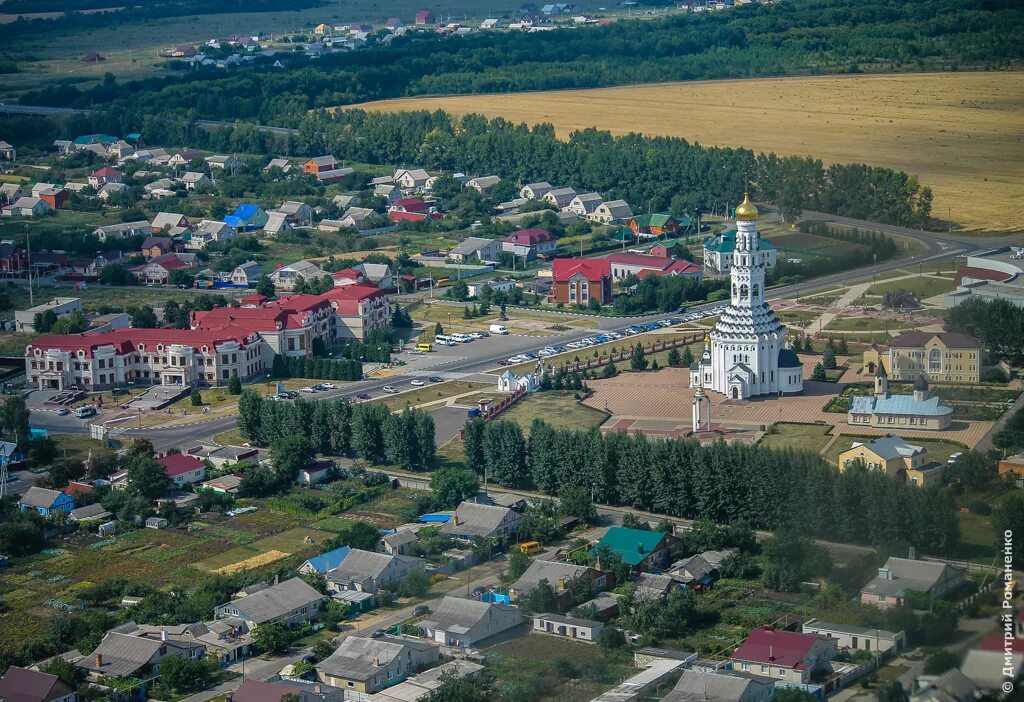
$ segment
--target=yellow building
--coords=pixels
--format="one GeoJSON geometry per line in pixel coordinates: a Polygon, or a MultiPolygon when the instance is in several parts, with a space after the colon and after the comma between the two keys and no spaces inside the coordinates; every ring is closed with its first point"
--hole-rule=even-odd
{"type": "Polygon", "coordinates": [[[867,470],[882,472],[888,477],[913,485],[924,487],[940,484],[942,479],[943,466],[929,461],[927,451],[924,447],[908,443],[896,436],[887,435],[863,442],[854,442],[850,449],[839,455],[839,468],[841,472],[855,465],[863,465],[867,470]]]}
{"type": "Polygon", "coordinates": [[[891,340],[887,348],[873,345],[864,352],[863,374],[873,375],[881,364],[884,368],[892,382],[912,380],[923,374],[931,382],[954,382],[979,383],[982,357],[982,341],[968,335],[957,333],[936,333],[915,331],[903,334],[891,340]]]}

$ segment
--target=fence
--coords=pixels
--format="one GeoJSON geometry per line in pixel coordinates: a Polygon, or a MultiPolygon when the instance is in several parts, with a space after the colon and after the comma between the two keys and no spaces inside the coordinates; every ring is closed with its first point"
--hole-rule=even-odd
{"type": "MultiPolygon", "coordinates": [[[[568,361],[562,364],[561,370],[565,372],[571,372],[603,367],[609,363],[625,361],[630,358],[633,352],[633,348],[627,345],[614,354],[600,355],[596,358],[590,358],[583,360],[568,361]]],[[[704,337],[700,334],[696,334],[691,337],[686,336],[670,340],[662,340],[654,342],[643,348],[645,354],[652,354],[663,350],[695,343],[704,337]]]]}

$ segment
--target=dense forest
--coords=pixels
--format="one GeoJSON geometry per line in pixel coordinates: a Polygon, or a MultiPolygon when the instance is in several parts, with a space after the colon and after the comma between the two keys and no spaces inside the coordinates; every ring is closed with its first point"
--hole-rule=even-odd
{"type": "MultiPolygon", "coordinates": [[[[439,37],[432,33],[413,33],[384,46],[323,56],[313,62],[280,54],[253,68],[224,73],[217,68],[134,82],[122,86],[100,85],[86,92],[58,87],[25,96],[26,104],[50,104],[54,96],[81,107],[117,101],[136,116],[164,111],[194,111],[196,116],[212,119],[257,119],[264,123],[295,124],[305,110],[397,96],[448,93],[484,93],[593,87],[662,81],[901,70],[947,70],[1008,67],[1022,60],[1024,49],[1017,40],[1024,28],[1024,10],[1016,0],[798,0],[768,5],[756,3],[721,12],[678,15],[659,20],[618,22],[609,26],[557,30],[541,33],[483,32],[470,37],[439,37]],[[277,57],[293,63],[283,70],[270,65],[277,57]]],[[[266,3],[258,0],[246,3],[249,11],[266,3]]],[[[0,27],[0,36],[16,27],[15,23],[0,27]]]]}
{"type": "Polygon", "coordinates": [[[952,497],[947,491],[904,486],[876,472],[854,469],[840,473],[812,452],[773,450],[751,445],[651,439],[644,436],[592,431],[557,430],[538,418],[526,438],[515,422],[471,420],[465,427],[466,466],[505,486],[537,489],[555,496],[570,487],[592,490],[596,501],[688,518],[707,517],[723,524],[743,520],[760,529],[794,528],[813,538],[876,545],[910,544],[929,553],[948,553],[959,543],[959,530],[952,497]]]}
{"type": "Polygon", "coordinates": [[[55,18],[20,18],[16,21],[0,25],[0,38],[9,37],[14,38],[36,34],[92,29],[150,21],[155,19],[208,14],[232,13],[271,12],[286,10],[298,10],[320,5],[319,0],[289,0],[287,9],[277,0],[149,0],[134,6],[118,7],[110,0],[49,0],[43,5],[37,0],[5,0],[0,6],[0,13],[11,14],[21,13],[62,12],[66,14],[55,18]],[[108,8],[113,6],[115,10],[96,13],[84,13],[84,11],[108,8]]]}

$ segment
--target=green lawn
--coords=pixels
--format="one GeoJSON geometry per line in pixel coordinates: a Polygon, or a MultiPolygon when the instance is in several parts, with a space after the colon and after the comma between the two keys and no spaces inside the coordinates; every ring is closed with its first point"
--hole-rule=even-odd
{"type": "Polygon", "coordinates": [[[103,442],[89,438],[86,434],[49,434],[50,438],[56,442],[58,449],[58,456],[73,459],[86,459],[91,449],[93,450],[106,447],[103,442]]]}
{"type": "Polygon", "coordinates": [[[960,528],[961,541],[956,555],[971,560],[979,560],[988,561],[997,554],[995,532],[992,522],[991,516],[977,514],[967,511],[959,511],[957,515],[960,528]]]}
{"type": "Polygon", "coordinates": [[[500,418],[515,421],[527,432],[534,419],[540,418],[557,429],[573,429],[586,430],[600,426],[608,416],[605,412],[582,404],[575,400],[572,392],[556,392],[552,391],[533,394],[527,397],[502,414],[500,418]]]}
{"type": "Polygon", "coordinates": [[[954,281],[950,279],[942,279],[926,276],[889,281],[875,284],[866,293],[873,295],[880,295],[897,290],[907,290],[914,293],[919,300],[950,292],[954,287],[954,281]]]}
{"type": "Polygon", "coordinates": [[[788,448],[805,450],[820,453],[831,438],[829,432],[832,427],[824,425],[791,423],[777,423],[771,426],[773,430],[763,436],[760,442],[763,447],[778,449],[788,448]]]}
{"type": "Polygon", "coordinates": [[[238,429],[233,429],[216,435],[212,438],[216,443],[227,445],[240,446],[247,442],[248,440],[244,438],[238,429]]]}
{"type": "Polygon", "coordinates": [[[917,327],[917,323],[890,318],[878,317],[840,317],[835,319],[826,326],[824,331],[881,331],[917,327]]]}
{"type": "MultiPolygon", "coordinates": [[[[393,395],[386,395],[372,401],[384,404],[392,410],[401,410],[407,405],[414,406],[440,401],[460,394],[492,387],[489,383],[458,381],[449,381],[444,383],[434,384],[429,383],[423,387],[393,395]]],[[[410,387],[404,381],[401,385],[396,383],[396,389],[401,391],[410,387]]]]}
{"type": "Polygon", "coordinates": [[[776,313],[781,322],[795,324],[807,323],[817,318],[821,313],[810,310],[784,310],[776,313]]]}

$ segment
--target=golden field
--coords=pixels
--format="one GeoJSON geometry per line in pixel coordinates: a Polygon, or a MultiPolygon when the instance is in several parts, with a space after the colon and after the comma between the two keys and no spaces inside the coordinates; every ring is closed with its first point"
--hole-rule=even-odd
{"type": "Polygon", "coordinates": [[[620,134],[631,132],[682,137],[699,144],[738,147],[784,155],[808,155],[830,162],[860,162],[899,169],[915,175],[935,192],[933,216],[944,221],[951,214],[953,223],[966,231],[990,232],[1021,231],[1024,221],[1024,72],[968,72],[937,74],[901,74],[783,78],[674,83],[549,92],[398,99],[360,105],[363,109],[387,111],[442,109],[456,114],[475,113],[527,123],[552,123],[562,138],[579,128],[594,127],[620,134]]]}

